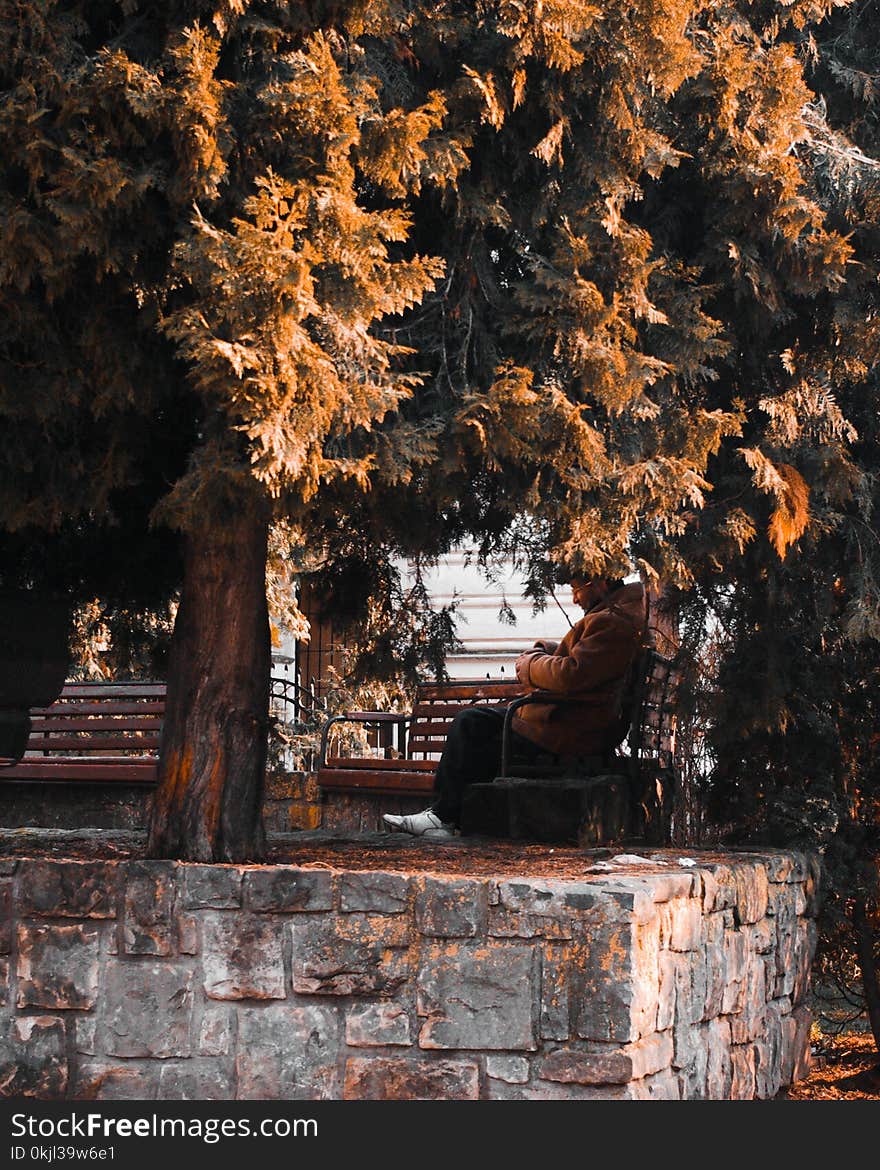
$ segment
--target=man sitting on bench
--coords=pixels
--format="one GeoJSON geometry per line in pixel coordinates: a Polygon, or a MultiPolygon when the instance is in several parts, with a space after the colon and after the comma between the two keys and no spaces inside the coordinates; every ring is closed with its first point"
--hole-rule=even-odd
{"type": "MultiPolygon", "coordinates": [[[[516,676],[530,690],[548,691],[574,701],[556,704],[535,702],[523,705],[512,719],[512,753],[529,763],[543,756],[599,755],[616,746],[626,734],[621,719],[620,702],[629,667],[640,650],[644,631],[646,598],[642,584],[604,578],[589,578],[571,573],[561,577],[571,584],[573,603],[584,610],[584,615],[559,642],[539,641],[516,660],[516,676]]],[[[468,784],[491,781],[498,773],[501,759],[505,706],[472,705],[457,714],[452,723],[436,770],[432,804],[420,813],[405,815],[384,814],[383,821],[392,830],[434,840],[452,838],[458,825],[464,790],[468,784]]]]}

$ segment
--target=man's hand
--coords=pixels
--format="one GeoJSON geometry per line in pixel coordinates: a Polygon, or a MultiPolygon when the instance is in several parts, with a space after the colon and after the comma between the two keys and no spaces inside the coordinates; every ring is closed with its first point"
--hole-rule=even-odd
{"type": "Polygon", "coordinates": [[[529,684],[529,668],[532,657],[537,654],[541,654],[541,651],[533,648],[520,654],[516,661],[515,666],[516,676],[518,681],[529,684]]]}

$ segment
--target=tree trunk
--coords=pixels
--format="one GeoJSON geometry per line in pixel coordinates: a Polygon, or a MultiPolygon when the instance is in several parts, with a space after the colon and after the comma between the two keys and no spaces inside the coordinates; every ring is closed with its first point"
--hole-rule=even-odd
{"type": "Polygon", "coordinates": [[[857,957],[860,970],[862,989],[866,1004],[869,1022],[878,1052],[880,1052],[880,986],[874,948],[875,944],[864,898],[858,897],[853,902],[852,923],[855,936],[857,957]]]}
{"type": "Polygon", "coordinates": [[[182,597],[175,625],[168,672],[166,710],[160,753],[159,780],[152,812],[148,850],[150,856],[206,862],[260,860],[265,846],[261,817],[266,762],[271,656],[265,581],[268,524],[264,515],[244,506],[240,510],[187,536],[182,597]]]}

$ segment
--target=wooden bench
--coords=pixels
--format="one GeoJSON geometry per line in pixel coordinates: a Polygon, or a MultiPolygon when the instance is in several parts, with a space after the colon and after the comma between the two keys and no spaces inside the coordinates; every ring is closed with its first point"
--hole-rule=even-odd
{"type": "Polygon", "coordinates": [[[0,768],[0,781],[133,782],[154,785],[157,779],[159,742],[165,707],[165,682],[70,682],[65,685],[58,699],[48,707],[30,709],[31,730],[24,756],[14,765],[0,768]]]}
{"type": "Polygon", "coordinates": [[[317,780],[321,792],[372,793],[376,795],[425,796],[431,793],[437,763],[453,718],[464,708],[475,703],[495,703],[504,706],[525,692],[521,683],[496,680],[453,680],[445,684],[419,684],[411,713],[350,711],[328,720],[323,729],[317,780]],[[360,757],[330,756],[328,752],[334,729],[347,722],[359,723],[378,730],[379,755],[360,757]]]}

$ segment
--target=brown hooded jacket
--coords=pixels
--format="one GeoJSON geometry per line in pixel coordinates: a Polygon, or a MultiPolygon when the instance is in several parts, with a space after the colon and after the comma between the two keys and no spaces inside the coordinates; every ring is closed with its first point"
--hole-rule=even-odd
{"type": "Polygon", "coordinates": [[[621,586],[598,602],[574,625],[555,648],[545,643],[531,654],[528,663],[528,690],[548,690],[578,701],[561,704],[529,703],[518,709],[512,721],[512,729],[551,752],[562,754],[599,754],[617,745],[623,738],[626,729],[621,726],[621,699],[629,667],[640,649],[646,625],[646,600],[643,585],[638,582],[621,586]]]}

